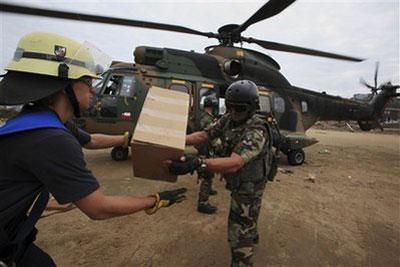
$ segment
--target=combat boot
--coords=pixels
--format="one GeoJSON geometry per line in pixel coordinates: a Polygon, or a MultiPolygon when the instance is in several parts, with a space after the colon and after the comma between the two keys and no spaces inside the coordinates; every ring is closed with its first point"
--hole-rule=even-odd
{"type": "Polygon", "coordinates": [[[216,213],[217,209],[217,207],[212,205],[208,203],[199,203],[197,208],[198,212],[206,214],[212,214],[216,213]]]}

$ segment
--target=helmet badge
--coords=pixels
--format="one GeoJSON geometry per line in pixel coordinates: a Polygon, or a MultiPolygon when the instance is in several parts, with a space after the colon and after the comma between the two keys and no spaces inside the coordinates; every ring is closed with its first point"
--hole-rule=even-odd
{"type": "Polygon", "coordinates": [[[66,52],[66,47],[61,46],[57,45],[55,45],[54,48],[54,53],[58,61],[59,60],[63,60],[65,58],[66,52]]]}

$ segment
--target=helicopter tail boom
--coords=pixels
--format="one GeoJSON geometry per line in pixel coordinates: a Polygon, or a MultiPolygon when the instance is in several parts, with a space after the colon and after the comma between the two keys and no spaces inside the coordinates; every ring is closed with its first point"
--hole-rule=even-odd
{"type": "Polygon", "coordinates": [[[378,88],[381,92],[371,99],[368,105],[372,107],[372,112],[368,119],[358,120],[358,124],[363,131],[368,131],[372,129],[378,128],[383,129],[379,121],[385,109],[392,99],[400,95],[397,91],[400,87],[399,85],[393,85],[389,82],[382,85],[378,88]]]}
{"type": "Polygon", "coordinates": [[[378,89],[382,91],[375,97],[374,98],[373,97],[369,103],[373,108],[372,118],[379,118],[382,114],[385,108],[393,98],[399,95],[399,93],[397,93],[397,89],[399,89],[400,87],[399,85],[392,85],[389,81],[388,83],[381,85],[378,89]]]}

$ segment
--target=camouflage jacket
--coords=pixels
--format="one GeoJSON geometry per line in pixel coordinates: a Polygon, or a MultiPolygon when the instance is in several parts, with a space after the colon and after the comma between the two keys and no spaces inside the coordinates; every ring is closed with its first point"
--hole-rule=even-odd
{"type": "Polygon", "coordinates": [[[233,152],[241,156],[245,164],[241,169],[234,173],[225,173],[224,176],[227,181],[227,188],[233,191],[240,191],[245,194],[253,194],[259,184],[265,184],[266,176],[269,172],[269,160],[265,158],[270,156],[270,138],[268,129],[265,121],[255,115],[248,119],[245,123],[238,125],[230,118],[230,114],[225,114],[222,118],[205,129],[208,134],[210,139],[221,138],[222,143],[223,157],[229,157],[233,152]]]}
{"type": "MultiPolygon", "coordinates": [[[[205,129],[211,125],[215,120],[214,116],[203,110],[202,109],[200,115],[199,126],[200,126],[198,130],[201,131],[205,129]]],[[[200,155],[203,155],[207,157],[211,157],[214,153],[212,144],[212,140],[209,140],[204,143],[196,146],[195,146],[197,150],[198,150],[200,155]]]]}
{"type": "Polygon", "coordinates": [[[207,112],[203,110],[201,110],[200,115],[200,128],[197,130],[203,130],[213,123],[215,121],[215,117],[207,112]]]}

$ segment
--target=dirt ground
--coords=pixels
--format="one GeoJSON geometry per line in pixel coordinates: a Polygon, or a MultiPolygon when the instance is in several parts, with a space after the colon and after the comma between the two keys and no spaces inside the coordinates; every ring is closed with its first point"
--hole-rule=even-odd
{"type": "MultiPolygon", "coordinates": [[[[400,139],[399,135],[387,135],[331,131],[316,129],[308,131],[308,135],[316,137],[321,142],[306,149],[306,163],[299,167],[288,166],[284,159],[279,166],[294,173],[279,173],[275,182],[269,183],[265,192],[259,221],[260,241],[255,259],[255,266],[400,266],[400,139]]],[[[106,194],[147,195],[157,191],[183,186],[188,188],[188,199],[182,203],[149,216],[143,213],[102,221],[92,221],[77,209],[43,218],[38,223],[39,233],[37,243],[51,255],[59,266],[230,266],[230,255],[227,240],[227,218],[229,207],[229,194],[217,178],[214,184],[219,193],[210,200],[219,207],[217,215],[204,215],[196,212],[196,207],[198,187],[195,176],[181,176],[176,184],[150,181],[132,177],[131,161],[113,162],[109,157],[110,150],[85,151],[89,167],[100,181],[106,194]]]]}

